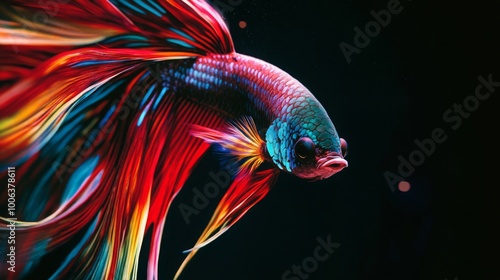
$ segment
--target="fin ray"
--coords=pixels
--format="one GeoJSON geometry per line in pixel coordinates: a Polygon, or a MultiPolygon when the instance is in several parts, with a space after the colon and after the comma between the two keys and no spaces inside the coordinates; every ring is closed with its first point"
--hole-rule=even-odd
{"type": "Polygon", "coordinates": [[[227,157],[235,163],[229,165],[231,166],[237,166],[239,172],[244,169],[249,168],[250,172],[257,169],[264,160],[264,155],[262,154],[264,142],[259,135],[257,128],[252,118],[248,116],[230,123],[222,130],[215,130],[195,125],[192,126],[192,135],[202,139],[208,143],[213,143],[218,145],[223,150],[222,155],[227,157]]]}
{"type": "Polygon", "coordinates": [[[184,269],[200,248],[213,241],[224,233],[240,219],[244,216],[244,214],[265,197],[275,182],[280,171],[276,169],[268,169],[260,171],[250,171],[249,168],[244,168],[237,176],[219,203],[211,219],[193,248],[184,252],[190,252],[179,268],[174,278],[177,279],[184,269]]]}

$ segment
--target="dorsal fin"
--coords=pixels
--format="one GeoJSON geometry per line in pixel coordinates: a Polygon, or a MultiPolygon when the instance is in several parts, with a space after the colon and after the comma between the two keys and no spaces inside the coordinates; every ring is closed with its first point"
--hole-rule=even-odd
{"type": "Polygon", "coordinates": [[[161,48],[169,46],[178,50],[185,47],[199,53],[229,53],[234,50],[233,43],[227,26],[218,12],[205,1],[194,0],[188,1],[156,1],[98,0],[92,1],[84,0],[66,1],[67,3],[54,2],[52,6],[40,1],[7,0],[9,7],[5,7],[1,17],[2,21],[0,44],[5,45],[39,45],[43,42],[49,45],[71,45],[86,44],[117,35],[131,34],[142,35],[153,46],[161,48]]]}
{"type": "Polygon", "coordinates": [[[65,1],[69,3],[54,2],[53,6],[41,1],[8,0],[0,4],[1,11],[0,16],[0,81],[15,80],[26,76],[28,71],[41,62],[57,54],[79,46],[96,44],[103,48],[127,48],[163,52],[188,52],[199,55],[210,53],[230,53],[234,51],[233,43],[227,26],[219,13],[205,1],[192,0],[176,1],[171,0],[163,1],[154,0],[136,1],[113,0],[109,1],[103,0],[89,1],[85,0],[65,1]],[[36,54],[33,60],[24,57],[28,51],[36,54]]]}

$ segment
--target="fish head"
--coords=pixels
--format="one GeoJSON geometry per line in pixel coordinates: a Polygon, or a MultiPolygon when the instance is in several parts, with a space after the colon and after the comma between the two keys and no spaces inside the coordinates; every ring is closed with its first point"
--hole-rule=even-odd
{"type": "Polygon", "coordinates": [[[304,179],[315,180],[320,180],[328,178],[344,169],[349,163],[344,159],[347,154],[347,142],[343,139],[339,137],[334,125],[325,110],[312,94],[291,99],[282,111],[286,113],[276,118],[267,130],[266,135],[266,150],[270,160],[280,169],[304,179]]]}

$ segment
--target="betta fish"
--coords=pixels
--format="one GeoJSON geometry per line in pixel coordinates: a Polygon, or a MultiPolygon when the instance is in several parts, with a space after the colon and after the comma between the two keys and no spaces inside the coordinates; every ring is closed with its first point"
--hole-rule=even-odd
{"type": "Polygon", "coordinates": [[[347,144],[338,134],[325,109],[307,88],[284,71],[264,61],[236,52],[228,27],[219,13],[204,0],[79,0],[35,1],[5,0],[0,5],[0,181],[10,185],[0,193],[0,276],[4,279],[26,278],[39,266],[43,257],[66,244],[73,244],[52,274],[51,279],[133,279],[146,277],[137,275],[141,248],[147,251],[147,279],[158,279],[159,251],[166,217],[170,206],[204,154],[212,146],[232,173],[231,183],[202,234],[191,249],[174,277],[178,277],[197,251],[228,230],[252,207],[265,197],[282,171],[310,181],[326,179],[346,167],[347,144]],[[14,261],[8,254],[15,251],[14,261]],[[8,239],[14,230],[15,238],[8,239]]]}

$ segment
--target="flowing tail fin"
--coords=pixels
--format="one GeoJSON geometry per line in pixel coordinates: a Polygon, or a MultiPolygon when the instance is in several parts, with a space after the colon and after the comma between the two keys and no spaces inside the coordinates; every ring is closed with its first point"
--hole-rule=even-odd
{"type": "Polygon", "coordinates": [[[41,258],[83,231],[82,237],[51,277],[57,279],[70,277],[86,279],[105,278],[136,278],[140,248],[147,228],[153,228],[148,273],[148,279],[156,279],[159,249],[164,221],[169,205],[209,145],[189,134],[188,122],[215,128],[223,123],[220,117],[195,104],[185,103],[170,89],[163,86],[156,66],[163,61],[194,58],[209,53],[228,53],[233,51],[232,40],[222,18],[205,1],[161,1],[85,0],[28,3],[18,0],[6,0],[0,6],[0,181],[13,183],[8,187],[14,190],[0,193],[0,253],[0,278],[14,279],[28,277],[41,258]],[[9,226],[15,227],[16,236],[14,273],[9,272],[10,265],[5,259],[11,247],[5,242],[10,233],[9,226]],[[15,193],[15,208],[7,204],[10,193],[15,193]],[[188,155],[181,151],[196,151],[188,155]]]}

